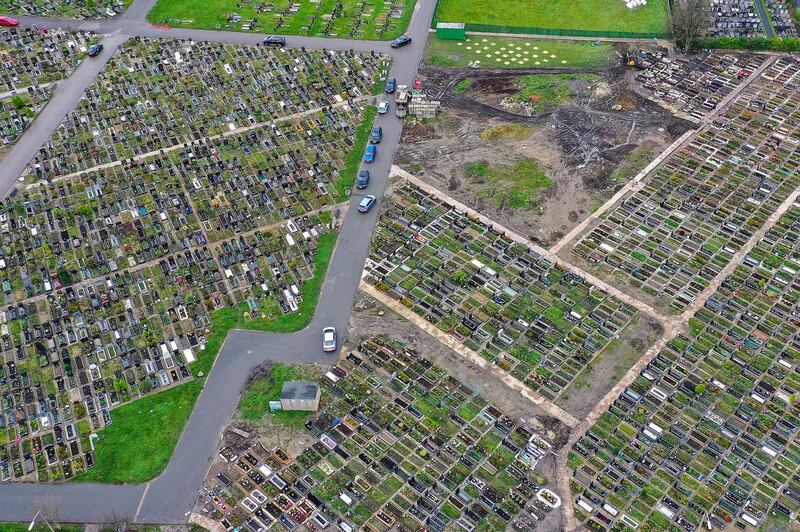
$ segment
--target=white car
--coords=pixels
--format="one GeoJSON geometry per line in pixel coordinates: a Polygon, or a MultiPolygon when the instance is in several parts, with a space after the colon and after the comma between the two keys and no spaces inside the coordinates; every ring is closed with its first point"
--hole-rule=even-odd
{"type": "Polygon", "coordinates": [[[327,352],[331,352],[336,350],[337,346],[337,336],[336,329],[332,327],[327,327],[322,330],[323,336],[323,351],[327,352]]]}
{"type": "Polygon", "coordinates": [[[389,101],[385,101],[381,100],[379,104],[378,109],[378,113],[381,114],[385,114],[388,112],[389,108],[389,101]]]}

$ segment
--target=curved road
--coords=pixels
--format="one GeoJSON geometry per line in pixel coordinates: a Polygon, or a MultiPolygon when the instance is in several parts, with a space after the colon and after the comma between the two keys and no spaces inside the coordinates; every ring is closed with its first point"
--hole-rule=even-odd
{"type": "MultiPolygon", "coordinates": [[[[185,523],[219,442],[222,429],[235,409],[245,379],[253,366],[266,361],[281,361],[303,363],[332,361],[321,350],[321,327],[330,325],[345,332],[379,208],[365,215],[349,208],[341,230],[313,321],[305,330],[291,335],[233,330],[226,339],[169,464],[160,476],[145,485],[43,484],[8,483],[0,485],[0,521],[28,522],[42,505],[57,506],[59,519],[66,522],[108,522],[112,516],[125,516],[129,521],[158,524],[185,523]]],[[[7,191],[51,133],[72,108],[117,47],[132,36],[205,40],[229,43],[255,44],[263,35],[193,30],[151,28],[143,19],[156,0],[135,1],[126,13],[112,20],[100,22],[68,21],[19,16],[21,24],[91,30],[107,34],[103,39],[106,49],[101,57],[86,61],[65,81],[61,82],[52,99],[0,165],[0,187],[7,191]]],[[[402,82],[413,80],[420,62],[436,0],[418,0],[407,33],[414,39],[410,45],[395,51],[385,42],[353,41],[287,36],[287,46],[297,47],[356,50],[363,52],[378,51],[392,54],[393,62],[390,74],[402,82]]],[[[391,114],[379,116],[376,123],[384,127],[376,161],[370,165],[372,177],[368,190],[352,195],[357,202],[364,192],[382,197],[402,128],[402,122],[391,114]]]]}

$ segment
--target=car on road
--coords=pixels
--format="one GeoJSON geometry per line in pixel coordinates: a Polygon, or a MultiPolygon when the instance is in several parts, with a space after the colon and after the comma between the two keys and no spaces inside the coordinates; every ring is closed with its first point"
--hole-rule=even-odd
{"type": "Polygon", "coordinates": [[[367,187],[369,182],[370,176],[370,172],[367,170],[361,170],[358,174],[356,181],[356,189],[363,189],[367,187]]]}
{"type": "Polygon", "coordinates": [[[273,35],[264,38],[262,42],[264,45],[271,46],[281,46],[281,47],[286,45],[286,39],[282,36],[273,35]]]}
{"type": "Polygon", "coordinates": [[[398,48],[402,47],[411,43],[412,41],[411,37],[406,35],[402,35],[391,42],[391,48],[398,48]]]}
{"type": "Polygon", "coordinates": [[[370,139],[370,143],[376,144],[380,142],[382,138],[382,127],[380,126],[374,126],[371,132],[370,139]]]}
{"type": "Polygon", "coordinates": [[[337,346],[337,335],[335,327],[327,327],[322,329],[323,338],[322,343],[323,351],[327,352],[331,352],[336,350],[337,346]]]}
{"type": "Polygon", "coordinates": [[[377,147],[373,144],[369,144],[365,150],[364,159],[365,162],[369,163],[373,162],[376,156],[377,152],[377,147]]]}
{"type": "Polygon", "coordinates": [[[392,77],[388,78],[385,84],[385,92],[388,93],[392,93],[395,91],[397,84],[396,79],[397,78],[392,77]]]}
{"type": "Polygon", "coordinates": [[[19,23],[18,19],[6,16],[0,16],[0,26],[17,26],[20,24],[19,23]]]}
{"type": "Polygon", "coordinates": [[[98,44],[91,45],[88,49],[88,54],[90,57],[94,57],[99,55],[102,51],[104,47],[102,43],[96,43],[98,44]]]}
{"type": "Polygon", "coordinates": [[[376,197],[373,195],[366,195],[361,201],[358,207],[359,212],[364,213],[369,212],[376,202],[376,197]]]}
{"type": "Polygon", "coordinates": [[[389,102],[387,101],[383,101],[383,100],[379,102],[378,109],[378,113],[381,114],[385,114],[388,112],[389,108],[389,102]]]}

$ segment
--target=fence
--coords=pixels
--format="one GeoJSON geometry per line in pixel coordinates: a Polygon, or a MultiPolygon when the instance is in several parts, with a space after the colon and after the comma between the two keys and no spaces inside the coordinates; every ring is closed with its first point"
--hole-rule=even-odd
{"type": "MultiPolygon", "coordinates": [[[[618,39],[622,38],[637,39],[667,39],[671,38],[669,33],[656,32],[644,33],[636,32],[565,29],[513,26],[507,26],[487,24],[465,23],[465,31],[469,32],[488,33],[504,33],[509,34],[532,35],[560,36],[606,38],[618,39]]],[[[438,0],[437,1],[436,10],[430,27],[435,29],[437,22],[444,22],[438,20],[438,0]]],[[[446,21],[449,22],[461,22],[459,21],[446,21]]]]}

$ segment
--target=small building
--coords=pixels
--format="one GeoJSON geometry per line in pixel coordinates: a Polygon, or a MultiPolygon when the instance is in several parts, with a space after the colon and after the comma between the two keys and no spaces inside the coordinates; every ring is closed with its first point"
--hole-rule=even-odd
{"type": "Polygon", "coordinates": [[[436,35],[438,39],[449,40],[466,40],[465,23],[451,23],[439,22],[436,27],[436,35]]]}
{"type": "Polygon", "coordinates": [[[288,381],[283,384],[280,396],[280,401],[282,410],[317,411],[319,406],[320,392],[319,384],[315,382],[305,381],[288,381]]]}

